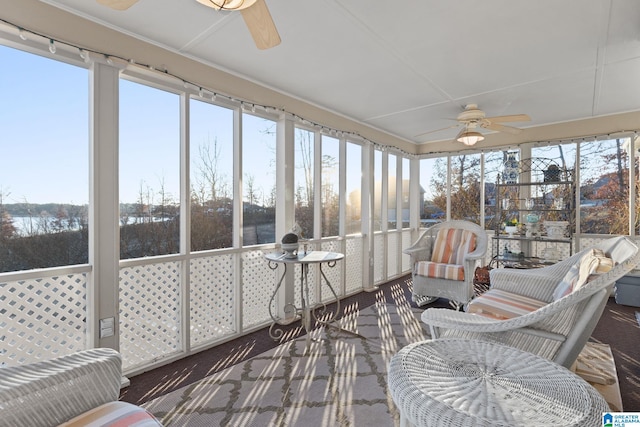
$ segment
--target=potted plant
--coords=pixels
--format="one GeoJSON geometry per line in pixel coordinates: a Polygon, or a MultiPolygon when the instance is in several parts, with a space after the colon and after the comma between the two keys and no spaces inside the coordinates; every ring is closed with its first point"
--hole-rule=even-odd
{"type": "Polygon", "coordinates": [[[513,218],[513,219],[505,223],[504,228],[505,232],[509,234],[509,237],[513,237],[519,230],[519,224],[517,218],[513,218]]]}
{"type": "Polygon", "coordinates": [[[293,258],[297,257],[297,251],[299,246],[298,241],[298,235],[292,233],[288,233],[283,236],[281,243],[281,248],[285,253],[287,258],[293,258]]]}

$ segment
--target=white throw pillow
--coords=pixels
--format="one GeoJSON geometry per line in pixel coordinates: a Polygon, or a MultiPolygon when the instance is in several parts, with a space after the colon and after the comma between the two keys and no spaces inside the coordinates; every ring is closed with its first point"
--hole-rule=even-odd
{"type": "Polygon", "coordinates": [[[608,258],[602,250],[596,249],[592,249],[584,254],[580,261],[573,265],[562,280],[555,288],[553,295],[555,301],[581,288],[582,286],[595,278],[594,274],[601,274],[610,271],[614,264],[612,259],[608,258]]]}
{"type": "Polygon", "coordinates": [[[566,274],[563,279],[556,287],[554,291],[553,296],[554,301],[558,300],[563,297],[571,293],[575,284],[576,284],[579,278],[580,270],[580,261],[572,266],[566,274]]]}

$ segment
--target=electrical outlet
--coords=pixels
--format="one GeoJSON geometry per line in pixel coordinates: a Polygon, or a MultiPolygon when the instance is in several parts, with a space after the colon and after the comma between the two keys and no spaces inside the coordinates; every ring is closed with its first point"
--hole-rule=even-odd
{"type": "Polygon", "coordinates": [[[114,317],[109,317],[111,318],[100,319],[100,338],[104,338],[113,336],[114,334],[114,329],[115,321],[114,317]]]}

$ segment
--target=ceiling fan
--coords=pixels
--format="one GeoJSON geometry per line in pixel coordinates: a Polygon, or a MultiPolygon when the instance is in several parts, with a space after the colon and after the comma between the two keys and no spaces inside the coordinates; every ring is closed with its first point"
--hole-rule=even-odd
{"type": "MultiPolygon", "coordinates": [[[[267,49],[279,45],[281,40],[268,8],[264,0],[195,0],[200,3],[218,10],[240,11],[247,26],[258,49],[267,49]]],[[[135,4],[138,0],[95,0],[101,4],[116,10],[125,10],[135,4]]]]}
{"type": "Polygon", "coordinates": [[[501,124],[507,122],[516,122],[531,121],[530,117],[525,114],[510,115],[489,117],[483,111],[478,108],[477,104],[468,104],[462,112],[458,115],[456,119],[458,123],[448,127],[424,133],[415,137],[421,137],[425,135],[445,130],[462,126],[461,131],[456,135],[455,139],[467,145],[473,145],[485,138],[477,129],[481,128],[513,134],[519,134],[522,130],[518,128],[501,124]]]}

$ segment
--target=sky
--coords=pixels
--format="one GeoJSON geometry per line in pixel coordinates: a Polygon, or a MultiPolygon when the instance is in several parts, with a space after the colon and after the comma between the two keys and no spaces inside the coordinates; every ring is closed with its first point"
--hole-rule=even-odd
{"type": "MultiPolygon", "coordinates": [[[[0,68],[0,91],[4,100],[0,116],[0,189],[3,203],[59,203],[88,204],[88,175],[89,147],[88,109],[89,72],[85,69],[0,45],[0,63],[12,65],[0,68]]],[[[177,202],[179,197],[179,145],[180,131],[179,96],[174,94],[122,79],[120,86],[120,201],[127,203],[136,203],[141,192],[157,194],[162,190],[177,202]]],[[[232,159],[232,110],[192,100],[191,108],[192,174],[197,172],[198,146],[217,141],[221,159],[232,159]]],[[[266,161],[275,148],[275,136],[264,131],[274,123],[254,116],[245,115],[243,132],[246,140],[250,139],[255,142],[243,159],[245,170],[250,171],[257,186],[269,185],[275,181],[272,162],[266,161]]],[[[231,186],[232,180],[232,166],[229,161],[219,161],[218,167],[231,186]]]]}
{"type": "Polygon", "coordinates": [[[4,203],[15,203],[24,202],[39,203],[61,201],[83,204],[88,202],[88,146],[87,142],[88,128],[88,71],[0,45],[0,91],[3,100],[0,115],[0,191],[4,203]]]}
{"type": "MultiPolygon", "coordinates": [[[[89,197],[89,130],[88,126],[89,86],[89,71],[83,68],[0,45],[0,63],[12,65],[0,68],[0,88],[3,98],[0,117],[0,192],[3,203],[54,203],[87,204],[89,197]]],[[[159,201],[161,191],[174,202],[179,202],[180,154],[180,100],[178,95],[137,83],[120,79],[119,155],[120,202],[136,203],[142,195],[153,203],[159,201]]],[[[190,105],[191,171],[192,185],[196,185],[201,163],[200,146],[216,144],[218,151],[217,169],[231,193],[233,182],[233,110],[192,98],[190,105]]],[[[245,113],[243,117],[243,180],[253,179],[255,191],[263,200],[269,197],[275,185],[275,122],[245,113]]],[[[360,179],[360,159],[353,159],[358,168],[349,168],[351,186],[360,179]]],[[[325,137],[332,156],[338,156],[335,138],[325,137]]]]}

